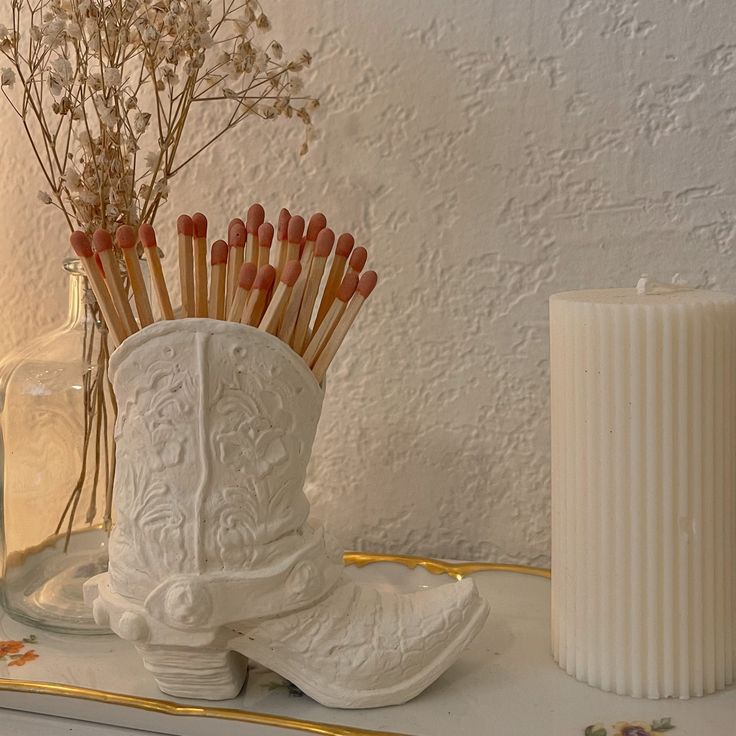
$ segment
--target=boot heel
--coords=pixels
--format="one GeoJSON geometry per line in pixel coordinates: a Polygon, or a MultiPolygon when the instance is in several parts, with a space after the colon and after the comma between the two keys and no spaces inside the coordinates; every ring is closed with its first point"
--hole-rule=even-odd
{"type": "Polygon", "coordinates": [[[239,694],[247,678],[248,659],[235,652],[227,650],[169,646],[152,646],[138,645],[137,648],[143,659],[145,667],[153,674],[158,686],[163,692],[177,697],[216,700],[233,698],[239,694]]]}

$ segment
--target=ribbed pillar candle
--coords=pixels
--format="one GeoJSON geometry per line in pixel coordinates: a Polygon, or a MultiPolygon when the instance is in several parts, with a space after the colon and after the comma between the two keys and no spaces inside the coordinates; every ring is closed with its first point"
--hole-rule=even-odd
{"type": "Polygon", "coordinates": [[[557,294],[550,299],[552,445],[552,644],[555,659],[569,674],[603,690],[640,697],[687,697],[711,693],[733,683],[736,665],[736,296],[681,287],[641,284],[638,289],[606,289],[557,294]]]}

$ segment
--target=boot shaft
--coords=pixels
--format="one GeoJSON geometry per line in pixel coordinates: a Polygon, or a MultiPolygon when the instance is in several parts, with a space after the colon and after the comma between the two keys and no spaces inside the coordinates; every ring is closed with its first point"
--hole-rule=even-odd
{"type": "Polygon", "coordinates": [[[110,359],[110,375],[118,404],[115,488],[116,526],[111,539],[110,570],[116,591],[140,599],[170,576],[225,572],[266,565],[280,547],[295,549],[310,507],[302,489],[324,395],[302,359],[276,337],[239,324],[200,319],[159,322],[128,338],[110,359]]]}

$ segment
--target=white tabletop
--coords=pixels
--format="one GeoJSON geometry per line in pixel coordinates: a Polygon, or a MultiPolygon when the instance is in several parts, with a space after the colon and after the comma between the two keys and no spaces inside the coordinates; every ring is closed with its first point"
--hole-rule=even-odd
{"type": "MultiPolygon", "coordinates": [[[[65,637],[38,631],[30,645],[39,657],[18,668],[0,662],[0,676],[18,680],[61,682],[107,692],[131,695],[139,701],[134,709],[100,697],[93,701],[4,689],[0,682],[0,706],[53,715],[48,717],[6,711],[0,714],[0,735],[109,734],[119,736],[134,727],[145,733],[222,736],[291,736],[300,732],[330,734],[396,733],[414,736],[496,735],[501,736],[583,736],[587,727],[597,724],[598,736],[618,736],[613,724],[641,722],[655,735],[652,724],[675,726],[665,732],[674,736],[736,735],[736,688],[700,699],[648,701],[613,695],[581,684],[561,671],[551,659],[549,643],[549,579],[499,571],[482,571],[472,575],[493,609],[485,628],[458,662],[424,693],[404,706],[369,710],[348,711],[325,708],[307,698],[291,695],[279,677],[265,670],[252,672],[245,691],[230,702],[175,701],[159,693],[131,645],[111,637],[65,637]],[[150,699],[166,700],[169,713],[182,705],[200,705],[212,716],[212,706],[227,708],[236,720],[242,716],[257,720],[263,713],[277,716],[277,725],[155,713],[145,708],[150,699]],[[63,716],[108,724],[104,726],[64,720],[63,716]],[[301,719],[302,727],[290,725],[287,719],[301,719]],[[333,724],[316,731],[314,723],[333,724]]],[[[353,570],[360,580],[399,590],[453,583],[451,578],[393,563],[380,563],[353,570]]],[[[4,618],[0,623],[0,638],[17,640],[30,635],[28,628],[4,618]]]]}

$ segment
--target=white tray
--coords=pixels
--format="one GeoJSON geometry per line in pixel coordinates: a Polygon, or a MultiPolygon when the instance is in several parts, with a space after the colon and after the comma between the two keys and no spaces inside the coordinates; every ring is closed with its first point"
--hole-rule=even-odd
{"type": "Polygon", "coordinates": [[[587,727],[599,723],[608,736],[618,734],[612,724],[638,721],[648,725],[670,718],[672,736],[699,736],[736,733],[736,688],[701,699],[645,701],[604,693],[575,681],[556,666],[549,653],[549,582],[546,570],[490,564],[448,563],[409,557],[351,554],[345,557],[355,578],[402,591],[448,583],[452,576],[472,574],[493,608],[484,630],[456,664],[421,696],[400,707],[353,711],[326,709],[304,696],[294,695],[279,676],[264,670],[251,672],[246,688],[235,700],[217,702],[174,700],[160,693],[131,645],[112,636],[96,637],[65,636],[31,629],[4,616],[0,621],[0,640],[21,641],[22,649],[0,661],[0,707],[15,709],[169,734],[221,736],[277,736],[309,733],[327,736],[365,736],[369,734],[427,736],[490,734],[584,736],[587,727]],[[20,665],[10,658],[31,650],[39,656],[20,665]]]}

